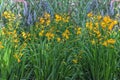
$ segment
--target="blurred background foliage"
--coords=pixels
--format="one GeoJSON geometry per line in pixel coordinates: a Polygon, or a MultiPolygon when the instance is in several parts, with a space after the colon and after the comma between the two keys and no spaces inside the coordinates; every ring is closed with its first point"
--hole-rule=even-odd
{"type": "Polygon", "coordinates": [[[86,26],[82,23],[84,23],[86,18],[86,14],[92,11],[94,14],[98,13],[102,15],[106,15],[107,14],[111,16],[113,16],[117,13],[119,13],[119,7],[118,2],[114,2],[111,8],[110,1],[111,0],[33,0],[35,1],[31,0],[24,0],[20,2],[20,0],[1,0],[0,3],[0,13],[2,17],[2,12],[6,11],[4,10],[9,10],[18,14],[22,14],[20,15],[24,16],[23,21],[26,23],[21,23],[24,25],[22,26],[27,26],[33,24],[39,19],[37,18],[42,16],[44,12],[46,12],[50,13],[53,18],[55,12],[56,13],[66,13],[71,16],[73,21],[78,25],[82,26],[86,26]]]}

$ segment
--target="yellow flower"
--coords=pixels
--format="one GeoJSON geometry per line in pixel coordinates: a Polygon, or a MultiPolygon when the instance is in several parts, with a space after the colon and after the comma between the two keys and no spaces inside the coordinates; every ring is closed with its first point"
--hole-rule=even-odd
{"type": "Polygon", "coordinates": [[[39,36],[43,36],[44,31],[43,29],[40,33],[39,31],[39,36]]]}
{"type": "Polygon", "coordinates": [[[7,32],[8,35],[12,35],[14,33],[12,32],[7,32]]]}
{"type": "Polygon", "coordinates": [[[63,36],[67,39],[69,39],[69,35],[63,33],[63,36]]]}
{"type": "Polygon", "coordinates": [[[103,21],[107,24],[111,22],[112,22],[112,20],[109,16],[105,16],[104,18],[103,16],[103,21]]]}
{"type": "Polygon", "coordinates": [[[63,22],[69,22],[70,17],[69,16],[66,18],[62,18],[63,22]]]}
{"type": "Polygon", "coordinates": [[[112,31],[111,30],[113,29],[114,25],[112,22],[108,27],[108,30],[112,31]]]}
{"type": "Polygon", "coordinates": [[[20,54],[18,55],[22,57],[24,55],[22,53],[18,53],[20,54]]]}
{"type": "Polygon", "coordinates": [[[42,18],[40,18],[40,24],[44,24],[45,20],[42,18]]]}
{"type": "Polygon", "coordinates": [[[70,34],[69,30],[67,28],[65,31],[66,34],[70,34]]]}
{"type": "Polygon", "coordinates": [[[50,32],[47,32],[45,36],[49,39],[47,40],[52,40],[50,39],[54,38],[54,34],[50,32]]]}
{"type": "Polygon", "coordinates": [[[17,43],[20,41],[18,39],[14,39],[14,42],[17,43]]]}
{"type": "Polygon", "coordinates": [[[103,30],[104,29],[108,26],[107,25],[103,20],[100,24],[103,30]]]}
{"type": "Polygon", "coordinates": [[[17,33],[15,29],[12,33],[12,37],[15,38],[17,37],[17,33]]]}
{"type": "Polygon", "coordinates": [[[27,38],[27,34],[24,32],[22,32],[22,36],[25,40],[27,38]]]}
{"type": "Polygon", "coordinates": [[[55,15],[55,21],[58,22],[62,20],[62,17],[60,15],[56,14],[55,15]]]}
{"type": "Polygon", "coordinates": [[[61,40],[61,38],[57,38],[57,42],[60,42],[61,40]]]}
{"type": "Polygon", "coordinates": [[[45,13],[44,15],[45,19],[50,19],[50,14],[46,12],[45,13]]]}
{"type": "Polygon", "coordinates": [[[21,62],[22,61],[18,58],[17,60],[19,64],[21,62]]]}
{"type": "Polygon", "coordinates": [[[97,28],[99,28],[99,23],[97,21],[95,24],[96,29],[97,28]]]}
{"type": "Polygon", "coordinates": [[[74,29],[76,30],[76,33],[77,35],[81,34],[81,28],[79,27],[74,29]]]}
{"type": "Polygon", "coordinates": [[[108,45],[112,45],[115,44],[116,40],[112,39],[109,39],[105,41],[104,40],[103,45],[107,47],[108,45]]]}
{"type": "Polygon", "coordinates": [[[113,21],[112,21],[108,27],[108,31],[109,29],[110,31],[114,28],[113,27],[119,22],[115,20],[113,21]]]}
{"type": "Polygon", "coordinates": [[[108,46],[108,45],[107,41],[104,41],[102,45],[106,47],[108,46]]]}
{"type": "Polygon", "coordinates": [[[113,21],[114,25],[118,24],[118,22],[119,21],[115,20],[113,21]]]}
{"type": "Polygon", "coordinates": [[[92,17],[93,15],[93,13],[91,12],[87,14],[87,17],[92,17]]]}
{"type": "Polygon", "coordinates": [[[98,36],[96,37],[100,38],[101,34],[99,30],[95,29],[92,31],[98,36]]]}
{"type": "Polygon", "coordinates": [[[98,15],[97,18],[99,20],[103,17],[100,15],[98,15]]]}
{"type": "Polygon", "coordinates": [[[113,39],[110,39],[106,41],[110,44],[113,44],[117,41],[113,39]]]}
{"type": "Polygon", "coordinates": [[[6,10],[3,14],[3,16],[9,15],[8,14],[8,12],[6,10]]]}
{"type": "Polygon", "coordinates": [[[14,14],[10,11],[5,11],[3,14],[3,16],[7,19],[9,20],[7,21],[14,21],[16,19],[14,14]]]}
{"type": "Polygon", "coordinates": [[[48,26],[50,23],[51,22],[49,18],[47,21],[46,19],[46,25],[48,26]]]}
{"type": "Polygon", "coordinates": [[[5,35],[7,32],[7,30],[4,26],[2,29],[2,35],[5,35]]]}
{"type": "Polygon", "coordinates": [[[17,59],[19,58],[18,54],[15,53],[13,56],[17,59]]]}
{"type": "Polygon", "coordinates": [[[67,39],[69,39],[69,37],[70,33],[68,29],[66,29],[62,34],[63,37],[67,39]]]}
{"type": "Polygon", "coordinates": [[[86,28],[88,28],[90,30],[94,29],[93,28],[93,23],[91,22],[87,22],[86,24],[86,28]]]}

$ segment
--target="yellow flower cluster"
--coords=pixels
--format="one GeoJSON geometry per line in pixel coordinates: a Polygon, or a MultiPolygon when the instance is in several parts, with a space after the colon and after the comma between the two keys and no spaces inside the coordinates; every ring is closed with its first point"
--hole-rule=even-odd
{"type": "Polygon", "coordinates": [[[61,16],[57,14],[55,16],[55,21],[58,22],[62,20],[62,16],[61,16]]]}
{"type": "Polygon", "coordinates": [[[119,22],[116,20],[111,19],[109,16],[106,16],[102,17],[101,15],[95,16],[91,15],[93,16],[92,20],[93,18],[95,22],[90,22],[92,21],[86,23],[86,27],[91,30],[95,27],[101,26],[103,30],[107,30],[106,29],[110,31],[112,30],[114,26],[119,22]],[[97,21],[95,21],[95,20],[96,20],[97,21]]]}
{"type": "Polygon", "coordinates": [[[71,37],[73,36],[76,37],[77,37],[81,34],[81,30],[83,30],[79,27],[73,27],[73,26],[68,28],[64,27],[56,27],[52,26],[54,27],[49,26],[51,27],[41,28],[41,27],[37,29],[39,29],[38,32],[39,30],[38,35],[41,37],[47,37],[47,41],[48,40],[54,39],[58,42],[62,41],[67,40],[71,37]],[[74,30],[70,32],[69,30],[74,30]],[[70,35],[71,35],[71,36],[70,36],[70,35]]]}
{"type": "Polygon", "coordinates": [[[19,40],[16,30],[8,30],[7,28],[3,27],[2,30],[2,35],[8,37],[6,38],[11,38],[12,42],[17,43],[19,42],[19,40]]]}
{"type": "Polygon", "coordinates": [[[93,16],[93,13],[91,12],[87,14],[87,18],[88,16],[89,18],[93,16]]]}
{"type": "Polygon", "coordinates": [[[101,35],[99,28],[99,24],[96,22],[95,24],[90,21],[91,22],[87,22],[86,25],[86,27],[89,31],[90,29],[90,34],[95,35],[97,36],[95,37],[99,38],[101,35]]]}
{"type": "MultiPolygon", "coordinates": [[[[13,44],[11,46],[16,49],[15,50],[19,50],[19,53],[18,54],[16,54],[14,56],[17,59],[18,62],[22,61],[20,59],[22,57],[22,54],[21,54],[24,48],[26,48],[27,44],[23,42],[23,43],[20,40],[21,37],[25,38],[25,39],[28,38],[29,34],[25,33],[25,32],[22,32],[21,34],[18,34],[15,28],[14,30],[9,30],[9,28],[5,28],[4,26],[1,30],[0,34],[1,34],[1,37],[4,37],[5,39],[8,38],[8,40],[10,44],[13,44]],[[20,36],[22,36],[20,37],[20,36]],[[22,34],[22,35],[21,34],[22,34]],[[21,43],[21,44],[20,44],[21,43]]],[[[5,46],[2,45],[2,42],[0,42],[0,48],[4,48],[5,46]]]]}
{"type": "Polygon", "coordinates": [[[107,29],[106,28],[110,31],[112,30],[114,26],[118,23],[117,20],[114,20],[109,17],[110,16],[106,16],[104,17],[103,18],[103,19],[100,24],[103,29],[107,29]]]}
{"type": "Polygon", "coordinates": [[[45,12],[44,16],[39,19],[40,23],[40,24],[44,25],[42,24],[46,24],[48,26],[49,25],[51,21],[50,18],[50,14],[49,14],[45,12]]]}
{"type": "Polygon", "coordinates": [[[40,24],[44,24],[45,21],[44,18],[40,18],[40,24]]]}
{"type": "Polygon", "coordinates": [[[30,33],[27,33],[23,31],[21,34],[24,39],[29,38],[30,37],[30,33]]]}
{"type": "Polygon", "coordinates": [[[79,27],[75,28],[75,30],[77,35],[81,34],[81,29],[82,28],[79,27]]]}
{"type": "Polygon", "coordinates": [[[14,21],[16,18],[14,14],[10,11],[5,11],[2,15],[7,19],[9,20],[7,21],[14,21]]]}
{"type": "Polygon", "coordinates": [[[92,39],[91,42],[93,44],[97,43],[98,44],[99,43],[107,47],[107,46],[111,44],[112,46],[115,42],[115,40],[111,38],[110,37],[110,36],[112,33],[114,26],[119,22],[116,20],[111,19],[109,16],[103,16],[103,17],[100,15],[94,15],[91,13],[90,13],[86,16],[90,17],[88,21],[86,23],[86,27],[92,39]]]}
{"type": "Polygon", "coordinates": [[[77,27],[79,26],[77,25],[76,24],[77,28],[76,26],[75,28],[73,24],[70,24],[68,27],[68,23],[70,20],[70,16],[66,15],[68,14],[64,14],[61,16],[60,14],[56,14],[54,15],[54,19],[51,19],[51,21],[49,21],[50,19],[50,15],[47,13],[45,13],[43,17],[40,18],[38,23],[36,23],[36,29],[35,27],[36,32],[38,32],[36,36],[38,36],[38,35],[42,38],[43,37],[47,37],[47,40],[49,40],[53,39],[57,41],[57,42],[61,42],[65,40],[67,40],[71,37],[73,37],[69,35],[74,35],[72,36],[76,37],[80,36],[78,35],[81,34],[81,27],[77,27]],[[72,30],[74,31],[71,31],[71,34],[69,30],[72,30]],[[77,36],[73,36],[75,35],[77,35],[77,36]]]}
{"type": "Polygon", "coordinates": [[[86,22],[86,28],[90,29],[88,30],[93,30],[93,24],[90,20],[90,22],[86,22]]]}
{"type": "Polygon", "coordinates": [[[68,15],[66,18],[66,14],[63,18],[61,15],[57,14],[55,14],[55,21],[57,22],[61,21],[65,22],[69,22],[70,17],[68,15]]]}
{"type": "Polygon", "coordinates": [[[69,39],[70,32],[67,28],[62,34],[63,38],[69,39]]]}
{"type": "Polygon", "coordinates": [[[53,39],[55,35],[51,32],[47,32],[45,36],[46,36],[48,40],[49,40],[53,39]]]}
{"type": "Polygon", "coordinates": [[[43,36],[44,32],[44,30],[42,30],[39,32],[39,36],[43,36]]]}
{"type": "Polygon", "coordinates": [[[115,44],[116,40],[112,39],[109,39],[105,41],[104,40],[103,44],[106,48],[108,45],[112,45],[115,44]]]}

